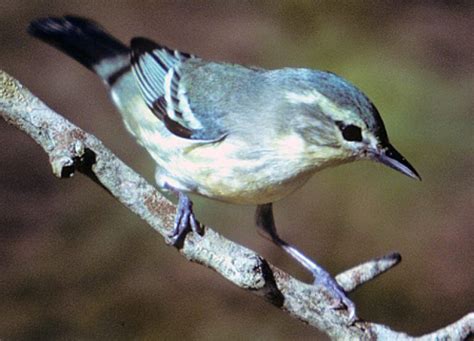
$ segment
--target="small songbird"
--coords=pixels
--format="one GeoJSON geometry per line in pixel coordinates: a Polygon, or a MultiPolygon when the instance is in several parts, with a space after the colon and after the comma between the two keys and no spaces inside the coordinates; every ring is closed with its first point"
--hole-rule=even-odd
{"type": "Polygon", "coordinates": [[[113,101],[121,113],[127,129],[150,154],[157,164],[156,180],[159,187],[178,194],[178,207],[171,239],[174,243],[180,242],[190,230],[202,234],[202,228],[192,212],[192,203],[187,194],[193,193],[225,202],[257,205],[256,223],[275,242],[313,274],[315,283],[326,287],[336,298],[339,306],[345,305],[351,318],[355,317],[355,306],[334,279],[319,265],[278,236],[273,218],[272,203],[286,196],[301,186],[316,172],[322,169],[356,160],[375,160],[416,179],[420,179],[419,175],[406,159],[390,144],[382,119],[372,102],[356,87],[334,73],[300,68],[287,68],[272,70],[220,62],[207,61],[193,55],[173,50],[145,38],[133,38],[129,47],[110,35],[94,21],[76,16],[42,18],[33,21],[28,28],[29,33],[64,52],[97,74],[109,89],[113,101]]]}

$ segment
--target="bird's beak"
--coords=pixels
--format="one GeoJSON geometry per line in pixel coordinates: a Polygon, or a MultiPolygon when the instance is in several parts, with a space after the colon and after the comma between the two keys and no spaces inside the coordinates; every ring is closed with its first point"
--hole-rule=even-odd
{"type": "Polygon", "coordinates": [[[421,180],[420,176],[413,166],[390,144],[388,144],[378,149],[378,150],[373,153],[373,158],[378,161],[414,179],[421,180]]]}

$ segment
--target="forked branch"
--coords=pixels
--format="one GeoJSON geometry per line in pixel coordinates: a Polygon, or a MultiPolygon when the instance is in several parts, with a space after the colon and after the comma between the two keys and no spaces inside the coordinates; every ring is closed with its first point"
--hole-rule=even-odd
{"type": "MultiPolygon", "coordinates": [[[[175,210],[175,206],[107,149],[98,139],[80,129],[52,110],[34,96],[16,80],[0,70],[0,115],[9,123],[23,131],[35,140],[48,154],[54,174],[59,177],[69,177],[77,171],[81,172],[106,189],[114,197],[145,221],[165,238],[171,230],[175,210]]],[[[319,329],[335,339],[406,340],[413,338],[403,333],[394,331],[386,326],[361,320],[349,325],[346,311],[330,308],[334,303],[324,288],[302,283],[269,263],[256,253],[225,238],[206,226],[203,238],[189,233],[180,251],[187,259],[211,268],[236,285],[262,297],[291,315],[319,329]]],[[[393,267],[400,262],[400,256],[395,253],[381,258],[372,260],[341,273],[335,278],[346,291],[351,291],[393,267]]],[[[471,313],[453,324],[433,333],[420,337],[423,340],[463,340],[474,334],[474,313],[471,313]]]]}

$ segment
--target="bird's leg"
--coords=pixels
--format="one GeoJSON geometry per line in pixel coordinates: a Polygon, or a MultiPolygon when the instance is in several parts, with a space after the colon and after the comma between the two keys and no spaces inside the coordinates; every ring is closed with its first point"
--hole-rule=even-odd
{"type": "Polygon", "coordinates": [[[189,197],[184,193],[179,191],[176,191],[172,189],[172,191],[176,193],[178,197],[178,202],[174,224],[172,233],[169,237],[171,242],[175,246],[183,240],[188,232],[191,231],[199,235],[202,235],[202,229],[200,224],[195,217],[192,207],[193,204],[189,197]]]}
{"type": "Polygon", "coordinates": [[[257,206],[256,217],[256,222],[257,226],[269,235],[274,243],[280,247],[304,267],[310,271],[314,278],[314,284],[322,285],[334,295],[339,301],[336,307],[340,307],[341,303],[347,307],[351,321],[355,321],[355,305],[346,295],[344,291],[330,274],[324,269],[293,246],[281,239],[277,233],[272,210],[272,203],[257,206]]]}

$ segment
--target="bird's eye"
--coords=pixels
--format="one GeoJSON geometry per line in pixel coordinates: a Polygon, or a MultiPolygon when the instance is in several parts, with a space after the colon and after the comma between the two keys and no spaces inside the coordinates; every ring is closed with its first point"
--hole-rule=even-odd
{"type": "Polygon", "coordinates": [[[342,133],[343,138],[347,141],[351,141],[360,142],[362,141],[362,132],[360,127],[351,124],[349,125],[345,125],[341,123],[343,122],[336,122],[338,126],[342,133]]]}

